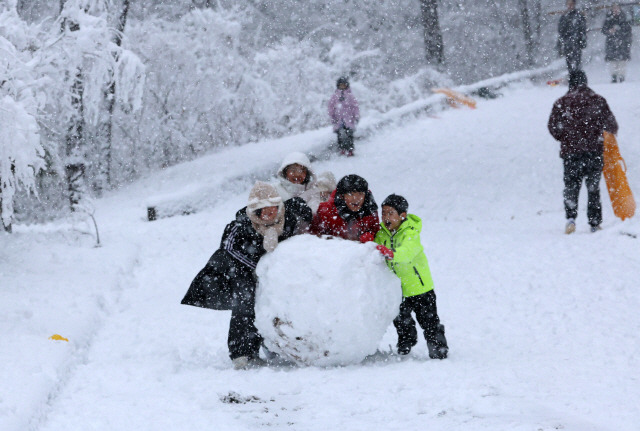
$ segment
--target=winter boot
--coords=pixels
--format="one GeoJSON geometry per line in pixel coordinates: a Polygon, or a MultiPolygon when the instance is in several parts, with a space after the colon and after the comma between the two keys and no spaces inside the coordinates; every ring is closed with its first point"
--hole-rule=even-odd
{"type": "Polygon", "coordinates": [[[397,351],[398,355],[403,355],[401,356],[407,355],[410,353],[412,346],[410,345],[403,345],[397,347],[397,351]]]}
{"type": "Polygon", "coordinates": [[[610,82],[615,83],[619,82],[618,81],[618,76],[616,75],[612,75],[612,81],[610,82]]]}
{"type": "Polygon", "coordinates": [[[428,343],[429,358],[434,359],[446,359],[448,354],[448,347],[439,347],[434,344],[428,343]]]}
{"type": "Polygon", "coordinates": [[[353,150],[349,150],[347,153],[347,157],[351,157],[355,155],[354,154],[353,150]]]}
{"type": "Polygon", "coordinates": [[[249,357],[247,356],[239,356],[241,357],[234,358],[232,361],[235,370],[240,370],[249,368],[248,367],[249,361],[249,357]]]}
{"type": "Polygon", "coordinates": [[[445,335],[445,330],[444,325],[440,324],[438,328],[437,332],[435,336],[435,340],[427,340],[427,345],[430,359],[443,359],[447,358],[448,352],[448,346],[447,341],[445,335]]]}
{"type": "Polygon", "coordinates": [[[243,370],[262,367],[268,363],[262,359],[258,356],[248,357],[250,356],[242,356],[232,360],[235,370],[243,370]]]}
{"type": "Polygon", "coordinates": [[[595,226],[591,226],[590,231],[593,233],[597,232],[601,230],[602,230],[601,226],[597,225],[595,226]]]}
{"type": "Polygon", "coordinates": [[[565,234],[571,234],[576,231],[575,219],[571,218],[569,220],[568,218],[565,228],[565,234]]]}

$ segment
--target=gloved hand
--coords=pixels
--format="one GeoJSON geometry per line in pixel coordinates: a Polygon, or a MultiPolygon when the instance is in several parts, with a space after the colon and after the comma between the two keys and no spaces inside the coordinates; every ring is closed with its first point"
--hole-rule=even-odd
{"type": "Polygon", "coordinates": [[[371,232],[366,232],[361,235],[360,234],[359,241],[362,243],[373,241],[375,237],[371,232]]]}
{"type": "Polygon", "coordinates": [[[394,251],[381,244],[380,244],[376,246],[376,248],[385,258],[385,259],[389,260],[393,259],[394,255],[394,251]]]}

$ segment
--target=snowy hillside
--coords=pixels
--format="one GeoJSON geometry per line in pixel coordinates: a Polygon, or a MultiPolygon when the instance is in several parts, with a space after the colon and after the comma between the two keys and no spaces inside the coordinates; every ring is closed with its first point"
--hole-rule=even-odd
{"type": "MultiPolygon", "coordinates": [[[[337,178],[353,172],[366,177],[379,204],[389,193],[401,193],[424,222],[422,238],[434,278],[440,317],[446,326],[451,356],[443,361],[429,360],[423,339],[405,361],[388,360],[337,368],[299,368],[234,371],[228,358],[226,342],[229,313],[179,305],[190,282],[218,246],[223,228],[246,202],[249,183],[241,178],[233,180],[236,168],[247,172],[278,164],[290,145],[332,136],[327,129],[287,139],[286,149],[273,148],[274,142],[235,149],[234,162],[215,155],[171,168],[97,201],[96,215],[103,247],[94,249],[89,227],[58,223],[41,226],[14,226],[14,235],[0,234],[0,383],[0,430],[243,430],[266,429],[313,430],[516,430],[629,431],[638,430],[640,394],[640,297],[637,290],[640,273],[640,218],[622,222],[614,217],[603,181],[604,230],[591,235],[586,220],[586,192],[582,188],[577,232],[571,236],[563,235],[562,170],[558,143],[547,133],[546,124],[552,104],[567,88],[525,84],[504,89],[502,98],[478,101],[477,110],[450,110],[409,122],[392,124],[356,143],[356,157],[316,161],[316,170],[332,170],[337,178]],[[192,194],[203,189],[211,205],[192,214],[146,222],[146,204],[192,194]],[[53,333],[69,338],[69,342],[48,340],[53,333]]],[[[593,89],[607,98],[620,124],[618,139],[632,189],[640,200],[640,63],[634,62],[624,84],[610,84],[601,64],[587,69],[593,89]]],[[[380,343],[380,351],[395,345],[395,332],[391,326],[380,343]]]]}

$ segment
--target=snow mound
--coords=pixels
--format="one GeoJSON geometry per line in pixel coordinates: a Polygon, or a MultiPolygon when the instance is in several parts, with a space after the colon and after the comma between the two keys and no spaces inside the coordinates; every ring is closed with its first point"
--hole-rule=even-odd
{"type": "Polygon", "coordinates": [[[264,256],[256,269],[260,281],[256,293],[256,325],[268,349],[300,365],[331,366],[360,363],[366,356],[375,353],[379,343],[397,313],[401,298],[400,280],[388,269],[373,243],[363,244],[346,240],[320,238],[310,235],[301,235],[282,242],[274,252],[264,256]]]}

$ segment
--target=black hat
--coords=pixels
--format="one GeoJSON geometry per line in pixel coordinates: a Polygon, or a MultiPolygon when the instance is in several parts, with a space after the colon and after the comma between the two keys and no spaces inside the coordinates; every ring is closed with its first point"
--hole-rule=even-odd
{"type": "Polygon", "coordinates": [[[406,213],[408,209],[408,204],[407,200],[403,197],[395,194],[391,194],[382,202],[381,206],[389,206],[395,209],[398,214],[406,213]]]}
{"type": "Polygon", "coordinates": [[[347,193],[354,192],[368,192],[368,185],[367,181],[363,178],[359,176],[354,174],[349,175],[345,176],[337,183],[336,190],[336,195],[343,195],[347,193]]]}
{"type": "Polygon", "coordinates": [[[348,77],[344,76],[342,76],[338,78],[336,85],[338,88],[341,84],[345,84],[348,88],[349,86],[349,84],[348,77]]]}
{"type": "Polygon", "coordinates": [[[581,86],[586,86],[588,82],[587,77],[584,71],[580,70],[576,70],[569,73],[569,89],[572,89],[581,86]]]}

